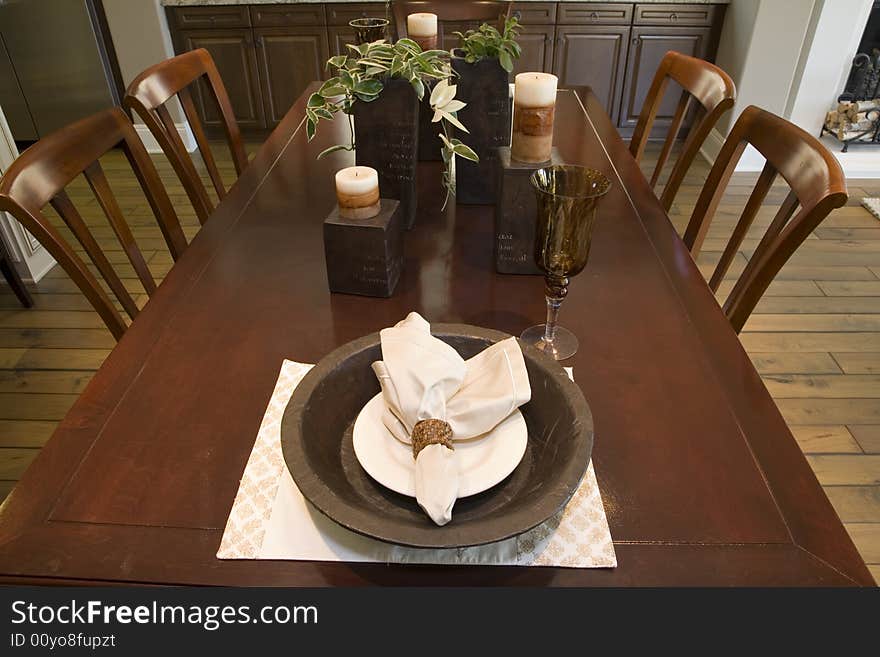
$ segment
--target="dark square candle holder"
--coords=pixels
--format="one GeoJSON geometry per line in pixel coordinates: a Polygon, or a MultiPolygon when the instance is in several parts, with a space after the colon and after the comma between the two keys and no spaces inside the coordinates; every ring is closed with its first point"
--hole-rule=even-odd
{"type": "Polygon", "coordinates": [[[543,167],[564,163],[555,146],[552,151],[551,160],[544,163],[524,163],[512,160],[510,147],[500,147],[498,151],[498,199],[495,216],[495,245],[494,250],[496,271],[505,274],[523,274],[540,275],[544,273],[535,264],[534,247],[537,205],[535,193],[528,179],[534,171],[543,167]]]}
{"type": "Polygon", "coordinates": [[[337,205],[324,222],[324,245],[328,283],[331,292],[378,297],[388,297],[392,295],[400,277],[403,264],[403,220],[400,201],[382,198],[379,214],[369,219],[348,219],[341,216],[337,205]]]}

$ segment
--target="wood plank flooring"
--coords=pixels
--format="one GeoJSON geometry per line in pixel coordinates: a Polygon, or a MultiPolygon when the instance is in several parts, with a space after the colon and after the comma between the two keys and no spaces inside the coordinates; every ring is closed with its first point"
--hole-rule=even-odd
{"type": "MultiPolygon", "coordinates": [[[[783,269],[744,328],[741,339],[837,511],[876,578],[880,578],[880,222],[858,205],[862,195],[880,195],[880,181],[850,180],[850,202],[830,216],[783,269]]],[[[7,495],[116,342],[65,273],[57,267],[33,288],[35,309],[23,310],[7,287],[0,287],[0,500],[7,495]]],[[[111,153],[101,161],[153,274],[159,281],[173,264],[146,202],[121,154],[111,153]]],[[[735,174],[697,262],[708,278],[754,182],[756,174],[735,174]]],[[[148,300],[83,179],[70,185],[69,193],[141,306],[148,300]]],[[[733,277],[742,270],[786,191],[779,185],[772,190],[719,292],[720,299],[732,288],[733,277]]],[[[690,172],[669,215],[682,232],[708,172],[708,164],[698,160],[690,172]]],[[[189,238],[198,231],[198,222],[178,180],[163,157],[153,156],[189,238]]],[[[214,150],[225,179],[230,182],[235,175],[226,149],[219,143],[214,150]]],[[[648,172],[659,149],[651,145],[643,166],[648,172]]],[[[55,217],[62,234],[70,234],[55,217]]]]}

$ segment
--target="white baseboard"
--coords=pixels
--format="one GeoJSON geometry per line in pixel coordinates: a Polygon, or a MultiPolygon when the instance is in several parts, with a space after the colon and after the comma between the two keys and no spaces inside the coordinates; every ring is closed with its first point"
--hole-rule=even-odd
{"type": "Polygon", "coordinates": [[[714,163],[724,143],[724,137],[718,130],[713,128],[708,135],[700,149],[701,154],[710,165],[714,163]]]}
{"type": "MultiPolygon", "coordinates": [[[[150,153],[161,153],[162,149],[146,125],[141,123],[134,124],[135,129],[145,146],[146,150],[150,153]]],[[[188,123],[175,123],[178,132],[188,152],[193,152],[198,148],[188,123]]]]}

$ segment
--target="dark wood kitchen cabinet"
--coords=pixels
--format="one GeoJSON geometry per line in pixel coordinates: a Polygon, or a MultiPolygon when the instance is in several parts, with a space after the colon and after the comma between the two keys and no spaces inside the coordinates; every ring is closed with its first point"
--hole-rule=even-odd
{"type": "Polygon", "coordinates": [[[560,86],[590,86],[613,120],[617,121],[620,94],[626,69],[626,56],[631,27],[625,26],[584,25],[556,27],[555,60],[553,70],[558,77],[560,86]]]}
{"type": "Polygon", "coordinates": [[[522,72],[537,71],[550,72],[553,68],[553,60],[555,33],[556,28],[552,25],[524,25],[518,39],[522,52],[520,58],[514,62],[514,74],[522,72]]]}
{"type": "Polygon", "coordinates": [[[329,26],[328,31],[329,49],[332,56],[342,54],[349,55],[351,50],[345,44],[354,43],[355,35],[353,30],[347,26],[329,26]]]}
{"type": "Polygon", "coordinates": [[[282,119],[290,107],[311,82],[324,77],[324,64],[329,57],[326,31],[322,28],[304,27],[255,28],[254,33],[262,96],[265,112],[265,128],[274,128],[282,119]]]}
{"type": "MultiPolygon", "coordinates": [[[[167,13],[177,53],[198,48],[206,48],[214,58],[228,93],[238,123],[243,132],[258,133],[274,128],[297,98],[311,81],[324,77],[324,64],[330,55],[324,4],[301,4],[167,7],[167,13]],[[225,29],[215,29],[215,25],[223,25],[225,29]]],[[[199,87],[195,99],[197,110],[210,136],[218,136],[223,132],[215,108],[199,87]]]]}
{"type": "MultiPolygon", "coordinates": [[[[520,15],[522,58],[515,63],[514,73],[537,70],[558,74],[561,86],[586,85],[592,86],[625,137],[630,136],[659,62],[669,49],[713,60],[726,8],[724,4],[604,2],[514,2],[513,10],[520,15]]],[[[204,46],[215,58],[243,132],[260,132],[274,127],[310,80],[328,77],[323,63],[333,54],[349,54],[346,45],[355,37],[347,22],[355,18],[386,15],[385,2],[329,3],[302,3],[218,5],[167,7],[166,11],[177,53],[204,46]]],[[[196,95],[196,105],[210,133],[217,134],[220,128],[215,109],[200,89],[196,95]]],[[[656,135],[666,134],[677,100],[671,91],[661,106],[654,128],[656,135]]],[[[477,25],[443,22],[443,47],[449,49],[459,45],[452,31],[464,31],[477,25]]]]}
{"type": "MultiPolygon", "coordinates": [[[[266,126],[253,32],[250,28],[228,28],[224,29],[189,29],[176,32],[174,42],[178,52],[202,48],[206,49],[214,60],[229,96],[236,120],[241,129],[246,131],[264,129],[266,126]]],[[[195,86],[194,103],[207,132],[212,135],[222,133],[222,126],[216,106],[204,81],[195,86]]]]}
{"type": "MultiPolygon", "coordinates": [[[[712,27],[686,27],[638,26],[632,28],[632,35],[627,66],[627,72],[622,97],[619,124],[621,128],[634,128],[660,61],[667,51],[672,50],[703,59],[707,58],[712,37],[712,27]]],[[[671,88],[661,103],[654,126],[664,132],[670,124],[678,103],[680,93],[674,93],[671,88]]]]}

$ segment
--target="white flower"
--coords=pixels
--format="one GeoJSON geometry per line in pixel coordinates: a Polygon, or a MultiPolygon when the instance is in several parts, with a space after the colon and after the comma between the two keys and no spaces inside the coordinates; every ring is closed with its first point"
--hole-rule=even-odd
{"type": "Polygon", "coordinates": [[[455,95],[457,90],[457,85],[449,85],[448,79],[442,79],[437,83],[432,91],[430,98],[430,104],[435,113],[431,122],[438,122],[444,119],[456,127],[464,132],[469,132],[465,126],[457,119],[456,112],[465,107],[466,103],[455,99],[455,95]]]}

